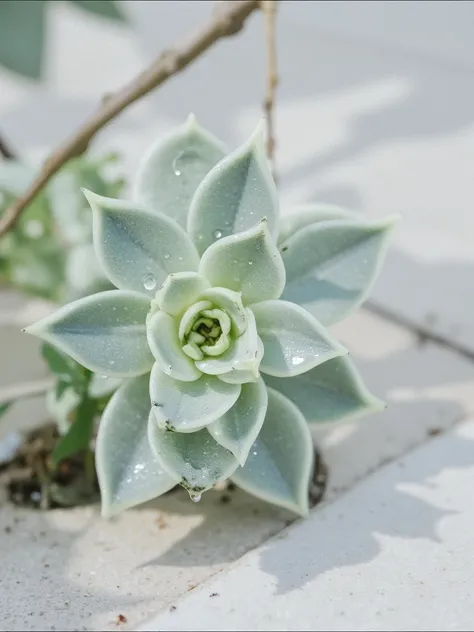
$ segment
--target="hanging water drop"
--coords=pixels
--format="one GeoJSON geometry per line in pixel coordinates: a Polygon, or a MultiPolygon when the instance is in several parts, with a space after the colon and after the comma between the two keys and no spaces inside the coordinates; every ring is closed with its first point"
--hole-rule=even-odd
{"type": "Polygon", "coordinates": [[[191,493],[190,492],[190,497],[192,501],[196,503],[200,501],[201,499],[201,494],[191,493]]]}
{"type": "Polygon", "coordinates": [[[149,291],[155,289],[156,285],[156,279],[154,275],[150,273],[143,275],[142,281],[144,288],[149,291]]]}
{"type": "Polygon", "coordinates": [[[213,233],[214,238],[216,239],[220,239],[222,236],[222,231],[218,229],[216,229],[213,233]]]}

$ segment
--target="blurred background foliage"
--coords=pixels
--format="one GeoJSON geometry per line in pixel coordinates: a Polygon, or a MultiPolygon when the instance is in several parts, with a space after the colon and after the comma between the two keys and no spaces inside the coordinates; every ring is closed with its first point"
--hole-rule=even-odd
{"type": "MultiPolygon", "coordinates": [[[[106,197],[120,198],[125,184],[120,174],[119,157],[114,154],[93,158],[85,154],[68,162],[28,206],[13,228],[0,239],[0,287],[8,287],[59,305],[112,287],[100,269],[92,244],[92,215],[81,189],[86,188],[106,197]]],[[[57,472],[56,465],[76,454],[84,454],[86,477],[88,491],[93,481],[93,440],[95,428],[105,405],[120,381],[94,374],[45,343],[41,349],[43,359],[53,379],[46,393],[46,407],[56,428],[57,438],[50,457],[44,465],[52,480],[57,472]]],[[[54,0],[0,0],[0,66],[26,79],[41,80],[48,34],[47,13],[54,0]]],[[[0,217],[15,199],[23,194],[33,180],[37,169],[15,155],[14,150],[0,158],[0,217]]],[[[126,22],[119,3],[113,0],[62,0],[98,19],[126,22]]],[[[14,400],[0,403],[0,416],[14,404],[14,400]]],[[[77,498],[71,497],[71,503],[76,504],[77,498]]]]}
{"type": "MultiPolygon", "coordinates": [[[[0,0],[0,64],[10,70],[23,76],[33,79],[41,79],[45,47],[47,36],[47,12],[49,7],[55,0],[0,0]]],[[[115,0],[62,0],[82,10],[100,18],[124,22],[126,18],[115,0]]]]}

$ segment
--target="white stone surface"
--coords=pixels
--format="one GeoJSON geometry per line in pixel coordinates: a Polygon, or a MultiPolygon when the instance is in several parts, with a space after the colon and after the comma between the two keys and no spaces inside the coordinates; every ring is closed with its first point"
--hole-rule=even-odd
{"type": "Polygon", "coordinates": [[[474,545],[472,486],[474,474],[474,422],[471,421],[378,471],[336,501],[314,511],[309,519],[293,525],[262,546],[246,555],[233,566],[176,603],[173,610],[168,609],[140,627],[140,631],[177,630],[414,630],[470,630],[474,616],[474,602],[472,556],[474,545]]]}

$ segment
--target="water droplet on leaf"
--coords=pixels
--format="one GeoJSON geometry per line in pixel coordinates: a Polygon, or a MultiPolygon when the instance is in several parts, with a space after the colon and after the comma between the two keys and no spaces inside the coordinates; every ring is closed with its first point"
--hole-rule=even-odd
{"type": "Polygon", "coordinates": [[[181,176],[186,168],[195,163],[201,160],[201,157],[197,151],[193,149],[188,149],[179,153],[177,157],[173,160],[172,167],[173,171],[176,176],[181,176]]]}
{"type": "Polygon", "coordinates": [[[153,290],[156,286],[156,279],[154,275],[150,273],[143,275],[142,281],[143,285],[146,290],[153,290]]]}
{"type": "Polygon", "coordinates": [[[222,236],[222,231],[218,229],[216,229],[213,233],[214,238],[216,239],[220,239],[222,236]]]}

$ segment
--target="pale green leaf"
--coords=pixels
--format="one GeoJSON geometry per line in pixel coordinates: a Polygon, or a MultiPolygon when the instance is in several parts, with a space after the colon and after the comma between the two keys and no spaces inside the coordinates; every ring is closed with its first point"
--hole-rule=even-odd
{"type": "Polygon", "coordinates": [[[259,336],[263,342],[264,353],[261,365],[262,372],[279,377],[289,377],[303,373],[335,357],[348,353],[347,349],[338,343],[329,332],[309,313],[299,305],[280,300],[273,300],[259,303],[252,306],[259,336]]]}
{"type": "Polygon", "coordinates": [[[213,286],[223,287],[242,293],[243,304],[250,304],[265,300],[279,298],[285,286],[285,271],[282,259],[268,231],[267,222],[262,220],[258,225],[244,232],[221,239],[206,250],[201,260],[199,272],[209,280],[213,286]]]}
{"type": "Polygon", "coordinates": [[[225,414],[206,428],[215,440],[235,456],[240,465],[244,465],[251,447],[260,432],[266,413],[268,400],[266,386],[261,378],[257,381],[242,385],[241,393],[235,405],[225,414]]]}
{"type": "Polygon", "coordinates": [[[258,338],[257,354],[253,363],[253,368],[242,368],[238,365],[226,373],[220,374],[219,373],[218,378],[227,383],[234,384],[244,384],[249,382],[253,382],[260,378],[259,366],[264,353],[264,349],[263,344],[260,338],[258,338]]]}
{"type": "Polygon", "coordinates": [[[192,200],[188,220],[188,231],[201,254],[212,244],[223,237],[242,232],[254,226],[260,219],[267,218],[270,235],[276,240],[278,217],[278,196],[265,153],[264,140],[264,122],[262,121],[250,139],[241,147],[218,163],[201,182],[192,200]]]}
{"type": "Polygon", "coordinates": [[[90,397],[95,398],[101,398],[114,392],[123,383],[123,379],[119,378],[108,377],[100,374],[93,374],[90,379],[88,391],[90,397]]]}
{"type": "Polygon", "coordinates": [[[86,11],[96,15],[117,21],[125,21],[125,17],[116,1],[112,0],[69,0],[71,1],[80,8],[86,11]]]}
{"type": "Polygon", "coordinates": [[[238,399],[241,389],[241,385],[224,383],[215,377],[204,375],[199,379],[192,382],[178,381],[164,374],[156,363],[152,369],[150,381],[150,392],[152,403],[152,410],[160,427],[184,433],[189,433],[202,428],[216,420],[228,411],[238,399]]]}
{"type": "Polygon", "coordinates": [[[251,494],[268,502],[285,508],[302,515],[307,515],[309,486],[313,465],[314,450],[309,428],[301,412],[292,402],[276,391],[268,388],[268,407],[264,423],[256,440],[250,449],[245,465],[237,469],[232,478],[235,483],[251,494]]]}
{"type": "Polygon", "coordinates": [[[163,494],[175,486],[178,482],[167,474],[152,452],[148,439],[148,420],[150,413],[150,399],[148,391],[148,376],[141,376],[122,385],[113,396],[106,407],[100,423],[96,446],[96,464],[101,493],[103,515],[108,517],[128,508],[150,500],[163,494]]]}
{"type": "Polygon", "coordinates": [[[93,212],[93,233],[95,250],[103,268],[111,282],[119,288],[139,291],[154,297],[158,287],[164,282],[169,273],[176,272],[197,270],[199,259],[196,250],[184,230],[166,216],[142,210],[129,202],[102,197],[84,190],[93,212]]]}
{"type": "Polygon", "coordinates": [[[195,363],[183,352],[178,335],[177,325],[174,318],[165,312],[159,311],[150,318],[147,323],[147,337],[150,349],[156,361],[157,365],[162,372],[177,380],[187,381],[192,381],[198,379],[202,373],[196,368],[195,363]]]}
{"type": "Polygon", "coordinates": [[[59,310],[26,328],[25,331],[55,346],[91,371],[114,377],[133,377],[149,371],[153,363],[153,357],[149,349],[146,336],[146,318],[149,307],[149,301],[146,296],[136,293],[117,290],[112,290],[87,297],[61,307],[59,310]]]}
{"type": "Polygon", "coordinates": [[[149,209],[166,215],[185,227],[192,197],[201,181],[214,165],[227,154],[224,145],[211,134],[198,125],[194,116],[190,115],[185,124],[172,131],[168,136],[159,139],[150,149],[141,162],[137,173],[135,189],[135,198],[149,209]]]}
{"type": "Polygon", "coordinates": [[[308,422],[317,424],[326,423],[343,422],[366,414],[370,414],[382,410],[385,406],[383,402],[371,394],[363,382],[352,360],[348,356],[333,359],[301,375],[287,379],[282,379],[269,376],[265,376],[265,382],[271,387],[279,391],[297,405],[308,422]]]}
{"type": "Polygon", "coordinates": [[[151,414],[149,420],[149,439],[151,447],[161,464],[170,476],[177,479],[180,485],[189,491],[192,499],[199,500],[201,493],[205,491],[220,481],[227,479],[235,470],[238,465],[237,461],[231,453],[214,440],[206,429],[190,433],[183,433],[160,429],[153,414],[151,414]]]}
{"type": "Polygon", "coordinates": [[[278,244],[280,244],[300,230],[312,224],[322,222],[320,221],[347,219],[357,220],[358,219],[362,221],[364,218],[352,211],[340,207],[336,205],[323,203],[308,203],[296,207],[290,210],[281,218],[279,226],[278,244]]]}
{"type": "Polygon", "coordinates": [[[231,331],[234,336],[240,336],[245,330],[247,326],[247,314],[244,306],[242,302],[241,294],[225,288],[219,287],[212,287],[202,292],[199,299],[207,301],[223,310],[229,315],[232,324],[231,331]]]}
{"type": "Polygon", "coordinates": [[[286,285],[282,298],[300,305],[309,311],[324,325],[330,325],[343,319],[365,300],[380,270],[390,235],[397,217],[391,217],[385,220],[374,222],[365,222],[353,220],[331,220],[313,224],[299,231],[283,243],[280,247],[286,271],[286,285]]]}
{"type": "Polygon", "coordinates": [[[159,308],[172,316],[176,316],[183,312],[186,308],[196,302],[202,292],[209,288],[209,282],[202,276],[194,272],[181,272],[170,274],[162,286],[156,294],[154,301],[159,308]]]}
{"type": "Polygon", "coordinates": [[[43,55],[45,35],[45,14],[46,4],[44,0],[37,0],[30,2],[15,0],[1,0],[0,5],[0,64],[12,71],[29,78],[38,79],[42,71],[43,55]]]}
{"type": "MultiPolygon", "coordinates": [[[[240,336],[234,340],[228,351],[216,358],[207,358],[196,362],[197,368],[204,373],[211,375],[216,375],[221,376],[230,372],[245,371],[250,373],[250,379],[247,381],[255,381],[258,377],[258,369],[263,353],[259,353],[259,341],[254,314],[251,310],[247,308],[247,326],[245,332],[240,336]]],[[[242,383],[240,382],[231,382],[234,383],[242,383]]]]}

